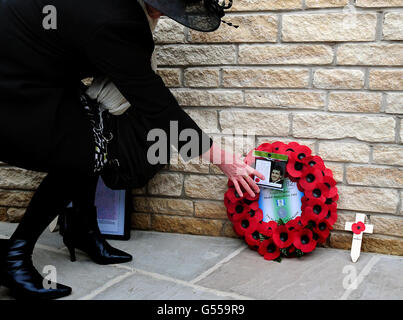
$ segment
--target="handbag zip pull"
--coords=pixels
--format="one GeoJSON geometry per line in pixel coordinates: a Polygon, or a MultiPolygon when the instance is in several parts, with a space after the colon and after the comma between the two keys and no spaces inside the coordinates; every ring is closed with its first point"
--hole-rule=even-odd
{"type": "Polygon", "coordinates": [[[110,161],[111,163],[119,167],[120,167],[120,164],[118,159],[114,159],[110,161]]]}

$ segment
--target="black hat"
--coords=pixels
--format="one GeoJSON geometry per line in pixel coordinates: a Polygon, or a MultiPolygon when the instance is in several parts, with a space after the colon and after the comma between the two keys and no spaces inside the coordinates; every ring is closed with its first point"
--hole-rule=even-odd
{"type": "Polygon", "coordinates": [[[227,6],[224,0],[220,4],[220,0],[143,0],[148,4],[174,20],[185,26],[198,31],[208,32],[215,31],[220,25],[221,19],[225,14],[223,9],[229,9],[232,5],[232,0],[229,0],[229,4],[227,6]]]}

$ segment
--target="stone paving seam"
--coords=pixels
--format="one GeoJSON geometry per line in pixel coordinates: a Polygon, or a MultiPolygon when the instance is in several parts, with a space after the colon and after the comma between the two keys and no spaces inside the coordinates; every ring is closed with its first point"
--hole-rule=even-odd
{"type": "Polygon", "coordinates": [[[110,280],[103,285],[94,290],[93,290],[88,294],[82,297],[77,299],[78,300],[91,300],[95,297],[108,289],[113,286],[121,282],[127,278],[135,274],[137,272],[135,271],[131,271],[133,272],[128,272],[122,275],[120,275],[110,280]]]}
{"type": "Polygon", "coordinates": [[[193,279],[189,281],[189,283],[194,284],[206,278],[207,277],[219,268],[224,264],[228,262],[239,254],[248,247],[246,246],[241,246],[236,250],[217,263],[216,264],[193,279]]]}
{"type": "Polygon", "coordinates": [[[218,290],[191,283],[188,281],[183,280],[171,277],[165,275],[144,270],[140,269],[132,268],[120,265],[110,265],[111,267],[115,267],[120,269],[124,269],[128,270],[129,269],[133,270],[133,274],[137,272],[138,273],[158,280],[162,280],[189,287],[200,290],[206,292],[212,293],[218,296],[225,297],[229,297],[233,298],[237,300],[254,300],[254,298],[246,296],[241,295],[236,293],[218,290]]]}

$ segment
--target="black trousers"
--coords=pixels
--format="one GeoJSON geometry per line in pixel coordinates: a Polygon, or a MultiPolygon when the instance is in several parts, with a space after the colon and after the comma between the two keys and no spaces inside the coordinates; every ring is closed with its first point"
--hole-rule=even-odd
{"type": "Polygon", "coordinates": [[[82,208],[89,208],[94,205],[96,188],[99,177],[99,174],[87,174],[65,171],[49,172],[40,185],[33,196],[25,213],[19,225],[10,239],[23,239],[29,241],[34,244],[49,224],[53,221],[60,211],[67,206],[70,202],[82,208]]]}

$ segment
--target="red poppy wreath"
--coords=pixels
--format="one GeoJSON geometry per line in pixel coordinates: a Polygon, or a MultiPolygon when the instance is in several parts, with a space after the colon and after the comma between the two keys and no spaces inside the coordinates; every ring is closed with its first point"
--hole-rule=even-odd
{"type": "Polygon", "coordinates": [[[318,156],[312,155],[311,149],[306,146],[293,142],[287,144],[280,142],[264,143],[250,152],[245,160],[250,165],[251,154],[254,150],[287,155],[288,159],[286,167],[285,177],[296,184],[298,190],[302,193],[300,215],[288,221],[281,219],[267,221],[263,216],[263,211],[259,206],[259,199],[262,191],[252,198],[246,191],[241,198],[236,191],[232,181],[228,180],[228,189],[224,197],[224,202],[229,220],[233,223],[234,230],[238,236],[243,237],[250,248],[255,250],[267,260],[281,261],[281,257],[299,257],[314,250],[318,244],[325,242],[337,218],[337,210],[338,190],[331,170],[325,167],[323,160],[318,156]]]}

